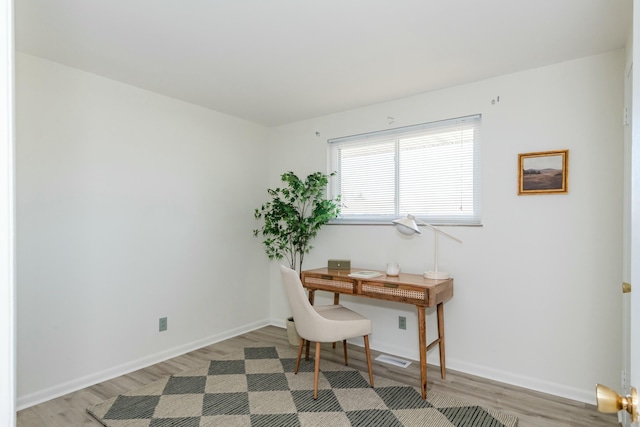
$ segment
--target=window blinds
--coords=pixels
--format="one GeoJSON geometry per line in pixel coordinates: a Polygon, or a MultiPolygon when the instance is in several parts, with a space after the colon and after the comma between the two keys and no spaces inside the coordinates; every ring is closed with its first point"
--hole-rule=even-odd
{"type": "Polygon", "coordinates": [[[480,224],[480,138],[481,116],[475,115],[453,119],[328,140],[330,172],[337,171],[337,177],[331,185],[331,196],[341,195],[342,205],[341,215],[337,222],[352,222],[365,223],[386,222],[409,213],[431,224],[480,224]]]}

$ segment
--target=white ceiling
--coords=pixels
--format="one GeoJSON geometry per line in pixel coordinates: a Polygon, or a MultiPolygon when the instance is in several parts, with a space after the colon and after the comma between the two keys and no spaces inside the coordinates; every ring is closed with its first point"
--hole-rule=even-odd
{"type": "Polygon", "coordinates": [[[15,0],[17,50],[269,126],[310,118],[500,75],[623,48],[631,29],[632,2],[628,0],[238,0],[15,0]]]}

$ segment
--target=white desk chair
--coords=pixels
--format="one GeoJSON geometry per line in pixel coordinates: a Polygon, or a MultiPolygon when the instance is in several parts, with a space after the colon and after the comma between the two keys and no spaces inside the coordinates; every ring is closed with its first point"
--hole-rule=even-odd
{"type": "Polygon", "coordinates": [[[339,305],[311,306],[297,272],[282,265],[280,268],[284,286],[297,331],[301,338],[297,359],[295,374],[297,374],[305,341],[316,342],[315,357],[314,391],[313,398],[317,399],[320,356],[320,344],[342,341],[345,355],[345,365],[348,364],[346,339],[363,336],[367,360],[370,385],[374,386],[368,336],[372,331],[371,321],[355,312],[339,305]]]}

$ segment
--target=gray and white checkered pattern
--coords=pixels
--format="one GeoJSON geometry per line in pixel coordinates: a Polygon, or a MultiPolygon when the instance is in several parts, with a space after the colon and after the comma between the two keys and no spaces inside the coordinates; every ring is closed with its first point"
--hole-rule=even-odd
{"type": "Polygon", "coordinates": [[[421,398],[418,388],[404,385],[376,376],[376,388],[369,387],[368,374],[321,359],[318,399],[313,401],[313,360],[302,360],[299,373],[294,375],[296,353],[291,350],[272,347],[251,347],[232,357],[221,360],[213,360],[206,366],[171,376],[144,387],[116,397],[89,408],[88,412],[107,427],[143,427],[266,426],[364,426],[368,427],[415,426],[457,427],[468,426],[492,427],[517,426],[517,417],[471,405],[430,392],[426,401],[421,398]]]}

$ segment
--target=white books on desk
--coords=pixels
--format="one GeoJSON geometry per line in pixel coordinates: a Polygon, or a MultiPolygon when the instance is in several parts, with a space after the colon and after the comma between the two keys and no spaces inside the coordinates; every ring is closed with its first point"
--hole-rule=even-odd
{"type": "Polygon", "coordinates": [[[362,278],[373,278],[382,276],[382,273],[375,271],[358,271],[349,274],[349,277],[362,278]]]}

